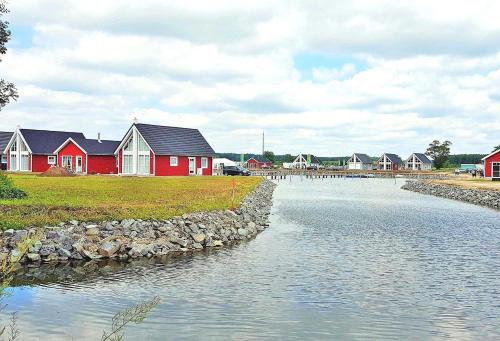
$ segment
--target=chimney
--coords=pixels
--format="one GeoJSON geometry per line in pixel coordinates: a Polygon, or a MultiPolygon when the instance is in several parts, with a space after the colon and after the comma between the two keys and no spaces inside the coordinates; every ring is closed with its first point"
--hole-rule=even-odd
{"type": "Polygon", "coordinates": [[[139,122],[137,118],[138,117],[134,117],[133,122],[135,124],[137,124],[139,122]]]}
{"type": "Polygon", "coordinates": [[[102,143],[101,138],[101,134],[102,133],[98,132],[98,136],[97,139],[99,143],[102,143]]]}

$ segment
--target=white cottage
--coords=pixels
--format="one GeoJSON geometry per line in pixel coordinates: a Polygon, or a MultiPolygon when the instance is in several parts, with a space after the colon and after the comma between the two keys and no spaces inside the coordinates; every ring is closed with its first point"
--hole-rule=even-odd
{"type": "Polygon", "coordinates": [[[432,170],[432,162],[425,154],[421,153],[414,153],[406,160],[405,164],[405,168],[411,170],[420,170],[425,171],[432,170]]]}
{"type": "Polygon", "coordinates": [[[368,155],[359,153],[354,153],[348,161],[348,169],[351,170],[372,170],[373,168],[372,161],[371,159],[368,155]]]}

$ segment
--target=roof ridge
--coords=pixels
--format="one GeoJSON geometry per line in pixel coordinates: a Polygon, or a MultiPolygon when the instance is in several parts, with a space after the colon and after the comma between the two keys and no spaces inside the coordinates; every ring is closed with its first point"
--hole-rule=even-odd
{"type": "Polygon", "coordinates": [[[160,125],[156,124],[142,123],[134,123],[134,125],[139,125],[155,127],[172,128],[180,129],[193,130],[199,131],[199,129],[197,128],[180,127],[178,126],[160,125]]]}

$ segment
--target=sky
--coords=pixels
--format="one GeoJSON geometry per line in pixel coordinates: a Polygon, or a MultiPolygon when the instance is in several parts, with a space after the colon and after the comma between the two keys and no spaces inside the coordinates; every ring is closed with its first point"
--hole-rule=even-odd
{"type": "Polygon", "coordinates": [[[500,141],[500,4],[496,1],[269,1],[61,0],[9,0],[12,37],[8,51],[0,64],[0,76],[16,84],[21,98],[0,111],[0,130],[12,131],[19,125],[25,128],[82,131],[89,138],[95,138],[100,131],[105,139],[121,139],[135,117],[142,123],[198,128],[217,152],[257,153],[261,151],[262,130],[266,136],[266,149],[281,154],[310,153],[321,156],[342,156],[358,152],[376,156],[388,151],[405,157],[414,152],[423,152],[433,139],[453,141],[452,153],[489,153],[500,141]]]}

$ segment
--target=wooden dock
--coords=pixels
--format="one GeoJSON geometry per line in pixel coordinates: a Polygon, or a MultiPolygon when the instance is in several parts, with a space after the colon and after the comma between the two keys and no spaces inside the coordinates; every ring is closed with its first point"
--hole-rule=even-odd
{"type": "Polygon", "coordinates": [[[369,171],[347,170],[335,170],[321,169],[317,170],[295,169],[259,169],[257,170],[251,170],[252,176],[259,176],[274,180],[281,180],[296,176],[304,177],[310,179],[343,178],[400,178],[423,179],[441,179],[448,178],[449,174],[427,172],[423,171],[419,172],[411,171],[383,171],[377,170],[369,171]]]}

